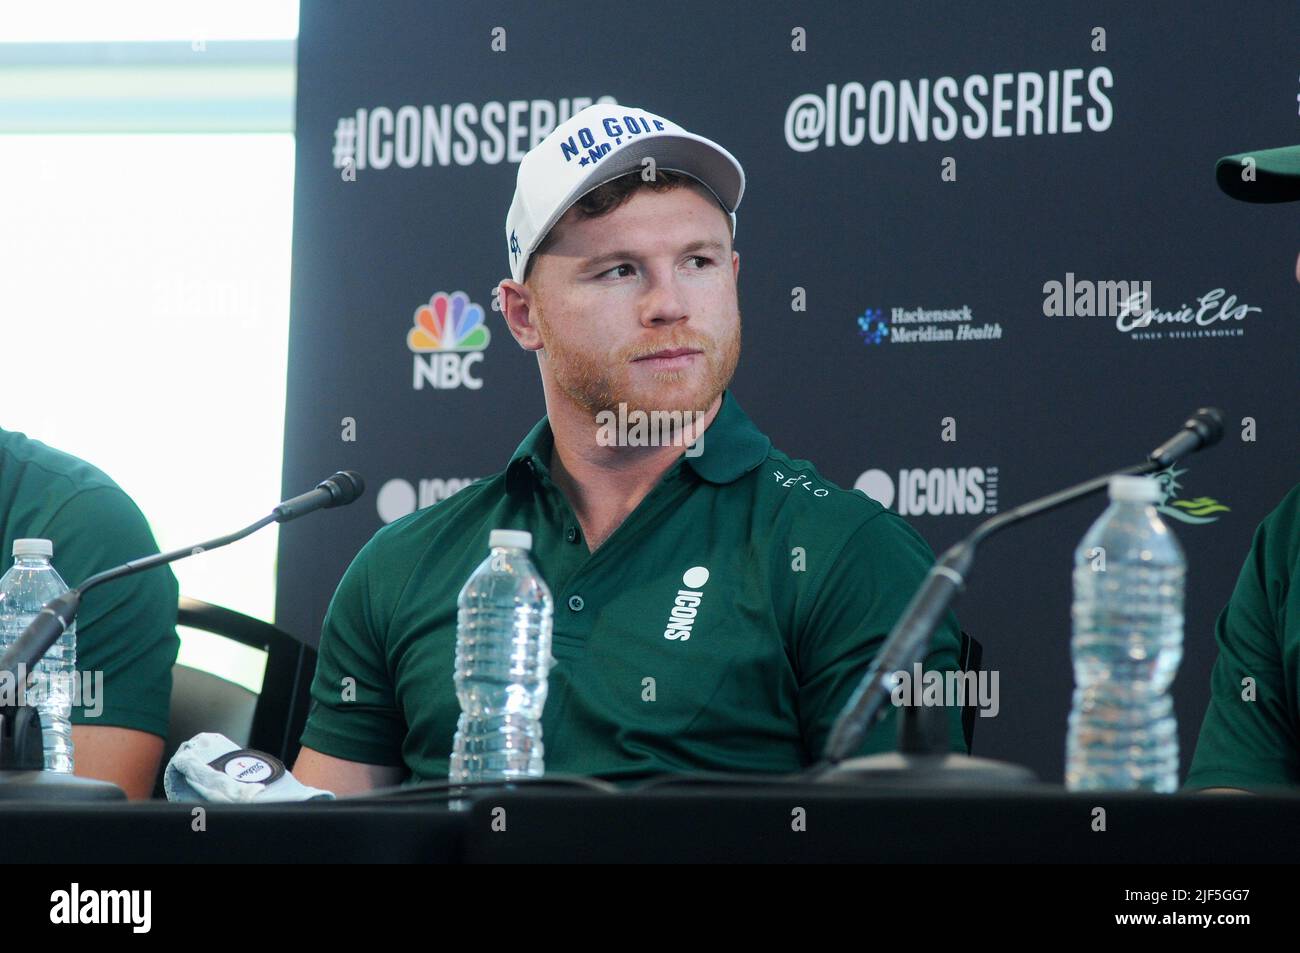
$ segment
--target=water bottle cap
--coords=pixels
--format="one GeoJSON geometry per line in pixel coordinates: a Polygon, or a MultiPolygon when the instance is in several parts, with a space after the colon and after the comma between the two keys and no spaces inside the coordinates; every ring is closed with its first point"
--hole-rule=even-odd
{"type": "Polygon", "coordinates": [[[1159,501],[1163,497],[1163,492],[1158,482],[1152,478],[1141,476],[1118,476],[1111,479],[1109,483],[1109,498],[1116,501],[1154,503],[1159,501]]]}
{"type": "Polygon", "coordinates": [[[53,551],[52,541],[45,539],[25,538],[14,540],[12,550],[13,557],[28,556],[39,556],[52,557],[53,551]]]}
{"type": "Polygon", "coordinates": [[[489,543],[490,547],[510,547],[531,550],[532,538],[531,533],[526,531],[495,529],[490,532],[489,543]]]}

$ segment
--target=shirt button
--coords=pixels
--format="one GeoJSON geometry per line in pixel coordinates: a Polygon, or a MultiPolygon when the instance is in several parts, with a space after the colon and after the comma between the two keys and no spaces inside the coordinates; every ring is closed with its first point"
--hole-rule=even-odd
{"type": "Polygon", "coordinates": [[[583,599],[578,595],[573,595],[568,600],[568,605],[571,610],[575,612],[579,612],[583,610],[585,603],[583,599]]]}
{"type": "Polygon", "coordinates": [[[567,531],[566,536],[568,542],[573,543],[577,542],[578,538],[578,532],[576,527],[570,526],[567,531]]]}

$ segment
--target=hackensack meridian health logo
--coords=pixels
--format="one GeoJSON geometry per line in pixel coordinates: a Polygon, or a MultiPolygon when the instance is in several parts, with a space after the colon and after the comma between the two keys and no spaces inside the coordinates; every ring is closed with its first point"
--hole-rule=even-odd
{"type": "Polygon", "coordinates": [[[472,301],[464,291],[456,291],[451,294],[439,291],[428,302],[415,310],[412,325],[407,334],[407,346],[413,354],[413,388],[418,391],[427,386],[440,390],[463,388],[477,390],[483,386],[483,380],[475,374],[475,367],[483,358],[483,352],[490,343],[490,330],[484,322],[484,308],[472,301]]]}
{"type": "Polygon", "coordinates": [[[998,341],[1003,339],[1003,329],[1000,322],[976,322],[969,305],[938,309],[894,307],[888,308],[866,308],[857,320],[860,333],[866,345],[954,342],[998,341]]]}

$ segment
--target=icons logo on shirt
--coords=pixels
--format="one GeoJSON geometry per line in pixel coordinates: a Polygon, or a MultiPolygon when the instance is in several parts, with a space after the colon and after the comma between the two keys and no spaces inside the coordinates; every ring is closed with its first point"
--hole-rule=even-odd
{"type": "Polygon", "coordinates": [[[414,512],[419,508],[424,508],[449,497],[474,482],[474,478],[420,479],[417,487],[403,478],[393,478],[384,483],[375,497],[378,514],[385,524],[393,522],[414,512]]]}
{"type": "Polygon", "coordinates": [[[998,506],[999,466],[965,466],[940,468],[900,468],[896,481],[887,471],[873,468],[862,473],[855,482],[854,489],[875,500],[886,508],[896,507],[896,512],[903,516],[942,515],[983,515],[997,513],[998,506]]]}
{"type": "Polygon", "coordinates": [[[1186,468],[1175,468],[1171,466],[1156,473],[1154,477],[1161,487],[1164,494],[1161,501],[1156,508],[1161,514],[1187,524],[1203,524],[1217,521],[1220,513],[1230,512],[1230,507],[1222,504],[1212,497],[1203,496],[1188,500],[1176,498],[1182,485],[1177,478],[1187,472],[1186,468]]]}
{"type": "Polygon", "coordinates": [[[691,636],[692,630],[703,595],[702,590],[711,575],[705,566],[696,566],[689,569],[683,574],[682,581],[684,588],[678,590],[670,612],[669,620],[663,634],[664,639],[678,641],[687,641],[691,636]]]}
{"type": "Polygon", "coordinates": [[[426,385],[439,390],[464,388],[476,390],[483,386],[483,381],[473,373],[491,339],[490,329],[484,323],[484,308],[472,302],[466,292],[458,291],[449,294],[439,291],[414,311],[413,325],[407,332],[407,346],[413,354],[413,389],[422,390],[426,385]]]}

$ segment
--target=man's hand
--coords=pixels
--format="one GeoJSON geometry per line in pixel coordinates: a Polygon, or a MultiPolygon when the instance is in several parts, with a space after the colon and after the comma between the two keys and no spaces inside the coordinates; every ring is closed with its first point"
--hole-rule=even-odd
{"type": "Polygon", "coordinates": [[[301,784],[330,791],[339,796],[365,793],[380,788],[395,786],[400,782],[404,773],[402,767],[370,764],[345,760],[324,754],[303,746],[292,769],[292,774],[301,784]]]}
{"type": "Polygon", "coordinates": [[[126,728],[107,726],[72,725],[74,775],[108,781],[122,787],[130,800],[149,800],[154,789],[164,745],[163,738],[146,732],[126,728]]]}

